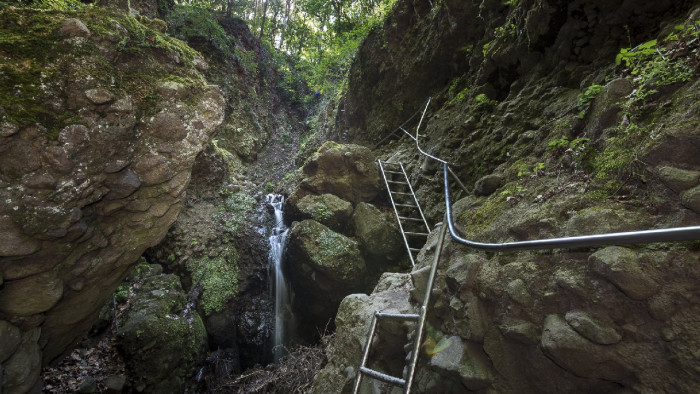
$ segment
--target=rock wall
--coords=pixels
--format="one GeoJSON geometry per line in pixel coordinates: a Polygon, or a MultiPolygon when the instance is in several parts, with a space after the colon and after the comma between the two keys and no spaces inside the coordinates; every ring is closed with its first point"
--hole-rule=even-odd
{"type": "Polygon", "coordinates": [[[87,332],[96,314],[144,250],[160,241],[180,211],[193,162],[224,118],[224,101],[217,87],[206,85],[199,71],[206,65],[194,50],[162,33],[162,22],[94,9],[67,13],[6,8],[0,12],[0,29],[4,38],[0,46],[3,63],[0,67],[0,139],[0,318],[2,322],[2,388],[8,392],[37,391],[40,366],[58,359],[87,332]]]}
{"type": "MultiPolygon", "coordinates": [[[[403,122],[431,94],[434,98],[423,126],[422,147],[454,164],[453,169],[469,190],[461,190],[452,182],[454,219],[467,238],[487,242],[498,242],[700,224],[700,213],[696,201],[700,171],[698,121],[700,88],[697,31],[699,10],[692,2],[500,1],[449,2],[399,1],[391,17],[364,42],[353,68],[344,111],[337,124],[355,140],[379,141],[380,130],[390,131],[403,122]],[[645,55],[632,50],[634,60],[626,63],[624,49],[641,44],[653,49],[645,55]]],[[[689,322],[700,302],[697,242],[497,254],[475,252],[448,239],[432,295],[426,335],[413,390],[417,392],[697,392],[698,361],[687,352],[699,341],[700,333],[689,322]]],[[[329,363],[315,383],[315,392],[349,392],[367,329],[367,312],[354,303],[361,298],[370,305],[380,303],[384,294],[377,290],[368,297],[355,295],[345,298],[337,315],[337,342],[329,363]]],[[[378,147],[378,156],[404,163],[426,214],[436,222],[443,218],[442,171],[415,151],[414,142],[404,138],[378,147]]],[[[411,295],[414,307],[421,298],[437,235],[433,232],[413,271],[411,295]]],[[[378,341],[373,364],[399,376],[405,352],[383,357],[396,351],[378,341]]],[[[367,392],[383,392],[379,385],[366,383],[367,392]]]]}

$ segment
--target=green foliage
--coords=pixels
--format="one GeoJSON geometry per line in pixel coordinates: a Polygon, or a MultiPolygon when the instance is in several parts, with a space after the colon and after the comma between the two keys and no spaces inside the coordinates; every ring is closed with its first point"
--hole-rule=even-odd
{"type": "Polygon", "coordinates": [[[638,82],[642,85],[649,81],[654,81],[657,86],[664,86],[679,82],[686,82],[691,80],[694,74],[693,68],[684,61],[679,59],[673,60],[667,57],[658,56],[646,62],[641,62],[632,69],[631,74],[636,77],[638,82]]]}
{"type": "Polygon", "coordinates": [[[492,107],[497,104],[498,104],[498,101],[489,99],[487,95],[483,93],[477,95],[474,99],[476,109],[484,109],[492,107]]]}
{"type": "Polygon", "coordinates": [[[580,94],[579,93],[577,107],[579,111],[578,117],[583,118],[590,105],[593,100],[604,88],[602,85],[592,84],[594,85],[589,86],[584,93],[580,94]]]}
{"type": "Polygon", "coordinates": [[[231,298],[235,297],[238,291],[238,252],[234,249],[230,249],[223,255],[215,258],[205,257],[199,260],[188,260],[186,264],[188,271],[191,272],[193,284],[199,285],[202,290],[201,305],[206,315],[222,311],[226,304],[231,298]]]}
{"type": "Polygon", "coordinates": [[[231,49],[234,45],[233,41],[219,24],[213,11],[207,8],[196,6],[183,6],[175,6],[168,15],[169,29],[170,34],[184,41],[194,39],[198,39],[207,41],[215,47],[220,52],[230,57],[236,57],[236,54],[231,49]]]}
{"type": "Polygon", "coordinates": [[[512,22],[507,24],[496,28],[494,32],[497,39],[504,40],[511,39],[515,37],[517,32],[516,27],[512,22]]]}
{"type": "Polygon", "coordinates": [[[625,64],[625,66],[629,66],[641,59],[652,54],[657,53],[657,40],[652,40],[641,44],[634,48],[622,48],[616,57],[615,61],[617,65],[625,64]]]}

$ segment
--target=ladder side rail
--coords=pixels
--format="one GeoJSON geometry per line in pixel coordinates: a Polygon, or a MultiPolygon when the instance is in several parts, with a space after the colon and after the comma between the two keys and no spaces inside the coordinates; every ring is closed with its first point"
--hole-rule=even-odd
{"type": "Polygon", "coordinates": [[[411,184],[406,172],[402,164],[400,163],[399,163],[402,172],[406,180],[409,189],[415,204],[417,207],[424,225],[426,230],[429,234],[430,228],[424,215],[411,184]]]}
{"type": "Polygon", "coordinates": [[[364,346],[362,359],[359,367],[356,372],[356,376],[353,389],[353,394],[358,394],[362,378],[361,368],[365,367],[374,335],[376,329],[377,319],[377,315],[373,314],[368,334],[367,341],[364,346]]]}
{"type": "Polygon", "coordinates": [[[422,340],[423,332],[427,315],[427,309],[435,279],[438,266],[443,247],[448,225],[447,226],[446,219],[442,223],[430,273],[426,286],[426,290],[420,312],[420,318],[415,333],[413,351],[408,368],[408,373],[406,379],[405,394],[409,394],[414,377],[422,340]]]}
{"type": "Polygon", "coordinates": [[[393,197],[392,192],[387,179],[382,162],[379,159],[378,162],[389,196],[396,218],[408,255],[411,262],[412,266],[415,266],[415,261],[412,254],[410,250],[410,246],[406,237],[404,233],[404,229],[400,219],[400,216],[396,207],[396,204],[393,197]]]}

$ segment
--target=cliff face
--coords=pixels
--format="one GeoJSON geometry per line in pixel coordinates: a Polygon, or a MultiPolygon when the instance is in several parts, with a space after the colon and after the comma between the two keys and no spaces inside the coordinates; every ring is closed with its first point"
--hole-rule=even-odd
{"type": "MultiPolygon", "coordinates": [[[[398,1],[391,17],[362,46],[351,72],[351,81],[337,122],[338,134],[345,132],[354,140],[376,143],[433,97],[420,136],[423,148],[457,165],[452,168],[470,190],[462,191],[452,182],[454,218],[471,240],[498,242],[700,224],[699,61],[697,31],[699,10],[690,2],[521,1],[485,1],[398,1]]],[[[429,327],[413,389],[418,392],[611,392],[619,390],[646,392],[697,392],[698,361],[687,352],[699,341],[700,332],[689,323],[700,303],[697,242],[497,254],[476,252],[447,239],[428,315],[429,327]]],[[[352,384],[373,303],[402,311],[407,306],[395,295],[406,291],[404,283],[379,287],[369,298],[348,296],[338,311],[336,346],[329,364],[316,381],[315,392],[347,392],[352,384]]],[[[417,152],[413,141],[397,136],[376,150],[381,157],[404,163],[424,209],[434,223],[443,220],[442,170],[417,152]]],[[[405,354],[390,356],[391,333],[384,332],[376,342],[370,365],[400,376],[405,354]]],[[[433,233],[412,273],[412,303],[419,302],[436,243],[433,233]]],[[[366,378],[364,389],[373,393],[382,388],[366,378]]]]}
{"type": "Polygon", "coordinates": [[[0,84],[4,87],[0,93],[0,320],[4,334],[0,338],[4,390],[19,393],[36,387],[40,365],[56,359],[86,333],[100,308],[146,248],[158,244],[180,211],[193,162],[223,120],[225,103],[217,87],[206,85],[200,71],[207,66],[195,51],[164,34],[162,22],[99,10],[66,13],[10,9],[0,11],[0,84]]]}

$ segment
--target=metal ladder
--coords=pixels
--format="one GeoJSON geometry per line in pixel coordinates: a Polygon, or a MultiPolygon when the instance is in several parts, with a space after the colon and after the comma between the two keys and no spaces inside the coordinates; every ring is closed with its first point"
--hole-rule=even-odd
{"type": "Polygon", "coordinates": [[[353,391],[354,394],[358,394],[363,375],[403,388],[404,394],[409,394],[414,377],[416,366],[420,352],[427,313],[427,310],[434,281],[448,226],[445,219],[441,226],[428,280],[427,283],[423,301],[418,314],[402,314],[386,313],[375,311],[371,321],[367,339],[363,349],[363,353],[360,365],[357,371],[353,391]],[[380,320],[388,320],[414,322],[417,323],[413,335],[413,340],[411,356],[407,368],[405,368],[402,377],[395,377],[373,369],[366,367],[367,362],[372,342],[376,331],[377,325],[380,320]]]}
{"type": "Polygon", "coordinates": [[[415,260],[419,251],[426,242],[430,229],[410,183],[402,163],[383,162],[378,160],[379,167],[387,189],[389,196],[412,266],[415,266],[415,260]]]}

